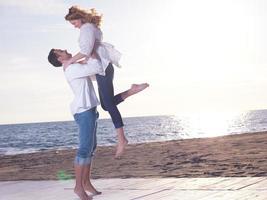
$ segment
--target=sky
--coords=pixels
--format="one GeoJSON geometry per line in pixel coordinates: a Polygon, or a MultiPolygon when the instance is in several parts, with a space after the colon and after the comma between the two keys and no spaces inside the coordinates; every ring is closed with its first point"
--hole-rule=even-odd
{"type": "MultiPolygon", "coordinates": [[[[104,34],[104,41],[111,43],[123,54],[121,62],[122,68],[115,68],[114,88],[116,93],[126,90],[134,83],[148,82],[151,86],[141,93],[128,99],[119,106],[123,117],[158,115],[178,115],[182,113],[213,111],[217,112],[250,110],[267,108],[267,11],[267,5],[265,0],[170,0],[75,0],[0,0],[0,61],[0,124],[73,120],[69,110],[69,105],[73,97],[72,93],[64,77],[62,69],[54,68],[47,62],[47,56],[50,48],[57,48],[66,49],[72,53],[79,52],[78,43],[79,30],[72,27],[64,18],[70,6],[77,5],[86,8],[94,8],[103,14],[103,23],[101,27],[104,34]]],[[[109,118],[108,114],[99,108],[101,118],[109,118]]]]}

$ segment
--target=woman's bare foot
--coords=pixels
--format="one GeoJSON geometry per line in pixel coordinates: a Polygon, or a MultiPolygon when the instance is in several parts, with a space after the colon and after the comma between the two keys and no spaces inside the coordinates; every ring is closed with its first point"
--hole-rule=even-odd
{"type": "Polygon", "coordinates": [[[115,158],[120,158],[124,152],[125,149],[128,143],[128,140],[126,139],[123,140],[118,142],[117,148],[115,156],[115,158]]]}
{"type": "Polygon", "coordinates": [[[92,184],[88,183],[87,182],[84,186],[84,189],[92,194],[93,196],[102,194],[102,192],[98,191],[94,188],[92,184]]]}
{"type": "Polygon", "coordinates": [[[92,200],[92,198],[88,196],[84,190],[82,189],[75,188],[74,191],[78,196],[79,196],[80,200],[92,200]]]}
{"type": "Polygon", "coordinates": [[[148,87],[149,87],[149,84],[147,83],[143,83],[141,84],[132,84],[131,89],[129,91],[130,96],[138,93],[142,91],[148,87]]]}

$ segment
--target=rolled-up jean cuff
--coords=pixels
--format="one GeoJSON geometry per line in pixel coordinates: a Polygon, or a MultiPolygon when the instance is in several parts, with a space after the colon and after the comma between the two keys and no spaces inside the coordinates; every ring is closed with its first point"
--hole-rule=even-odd
{"type": "Polygon", "coordinates": [[[74,162],[74,164],[79,165],[87,165],[91,163],[92,157],[84,158],[83,158],[76,156],[74,162]]]}
{"type": "Polygon", "coordinates": [[[125,125],[122,123],[114,123],[114,126],[116,129],[121,128],[125,125]]]}

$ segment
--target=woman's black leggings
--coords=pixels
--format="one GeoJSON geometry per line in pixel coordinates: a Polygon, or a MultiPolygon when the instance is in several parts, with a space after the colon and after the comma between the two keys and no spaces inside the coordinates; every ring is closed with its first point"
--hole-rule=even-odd
{"type": "Polygon", "coordinates": [[[123,101],[122,96],[121,98],[121,93],[114,96],[113,80],[114,74],[114,69],[111,63],[110,63],[106,69],[105,72],[105,76],[104,76],[97,74],[96,77],[98,88],[99,96],[102,108],[106,111],[108,111],[110,115],[115,128],[119,128],[123,127],[123,123],[121,115],[117,107],[117,105],[123,101]]]}

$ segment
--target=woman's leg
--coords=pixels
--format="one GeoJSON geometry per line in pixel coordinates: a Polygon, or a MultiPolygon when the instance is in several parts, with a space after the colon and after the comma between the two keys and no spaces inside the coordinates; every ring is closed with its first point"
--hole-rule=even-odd
{"type": "Polygon", "coordinates": [[[150,85],[147,83],[144,83],[140,84],[132,84],[131,88],[119,94],[114,97],[115,101],[117,98],[119,102],[119,100],[120,99],[122,99],[122,101],[120,101],[121,102],[125,100],[125,99],[142,91],[148,87],[150,85]]]}
{"type": "Polygon", "coordinates": [[[114,95],[113,80],[114,73],[114,69],[112,65],[110,64],[106,70],[105,72],[106,74],[105,76],[97,75],[96,76],[101,105],[104,110],[108,111],[114,124],[115,128],[118,128],[123,127],[123,123],[121,115],[117,107],[117,104],[124,100],[119,96],[121,95],[117,95],[115,99],[114,95]]]}
{"type": "Polygon", "coordinates": [[[120,104],[122,102],[127,98],[142,91],[148,87],[150,85],[146,83],[136,84],[132,84],[131,88],[125,91],[114,96],[114,89],[113,84],[114,70],[112,65],[110,63],[110,65],[106,70],[106,76],[96,75],[97,80],[99,87],[98,85],[99,94],[101,105],[102,108],[107,111],[107,109],[105,105],[104,100],[101,94],[102,93],[100,90],[104,89],[102,85],[110,84],[109,92],[109,94],[112,98],[113,96],[113,103],[116,105],[120,104]]]}
{"type": "Polygon", "coordinates": [[[123,153],[125,148],[128,143],[128,141],[125,136],[123,127],[123,123],[121,115],[117,107],[117,105],[123,101],[130,96],[131,96],[145,89],[148,85],[147,83],[139,84],[133,84],[131,88],[128,90],[114,96],[114,89],[113,85],[114,69],[111,63],[107,68],[105,72],[106,74],[105,76],[97,75],[96,76],[98,87],[99,94],[101,105],[104,110],[108,111],[110,115],[114,125],[115,126],[118,138],[118,144],[116,153],[115,157],[120,157],[123,153]]]}
{"type": "Polygon", "coordinates": [[[121,115],[117,107],[117,103],[118,104],[123,101],[123,100],[120,95],[116,95],[116,97],[114,97],[113,79],[114,73],[114,69],[111,63],[107,68],[105,72],[106,74],[105,76],[97,75],[96,76],[98,87],[99,94],[102,108],[107,111],[108,111],[111,117],[113,123],[116,129],[117,134],[118,138],[118,142],[117,149],[115,157],[117,157],[121,156],[128,142],[125,136],[123,126],[124,126],[121,115]]]}

